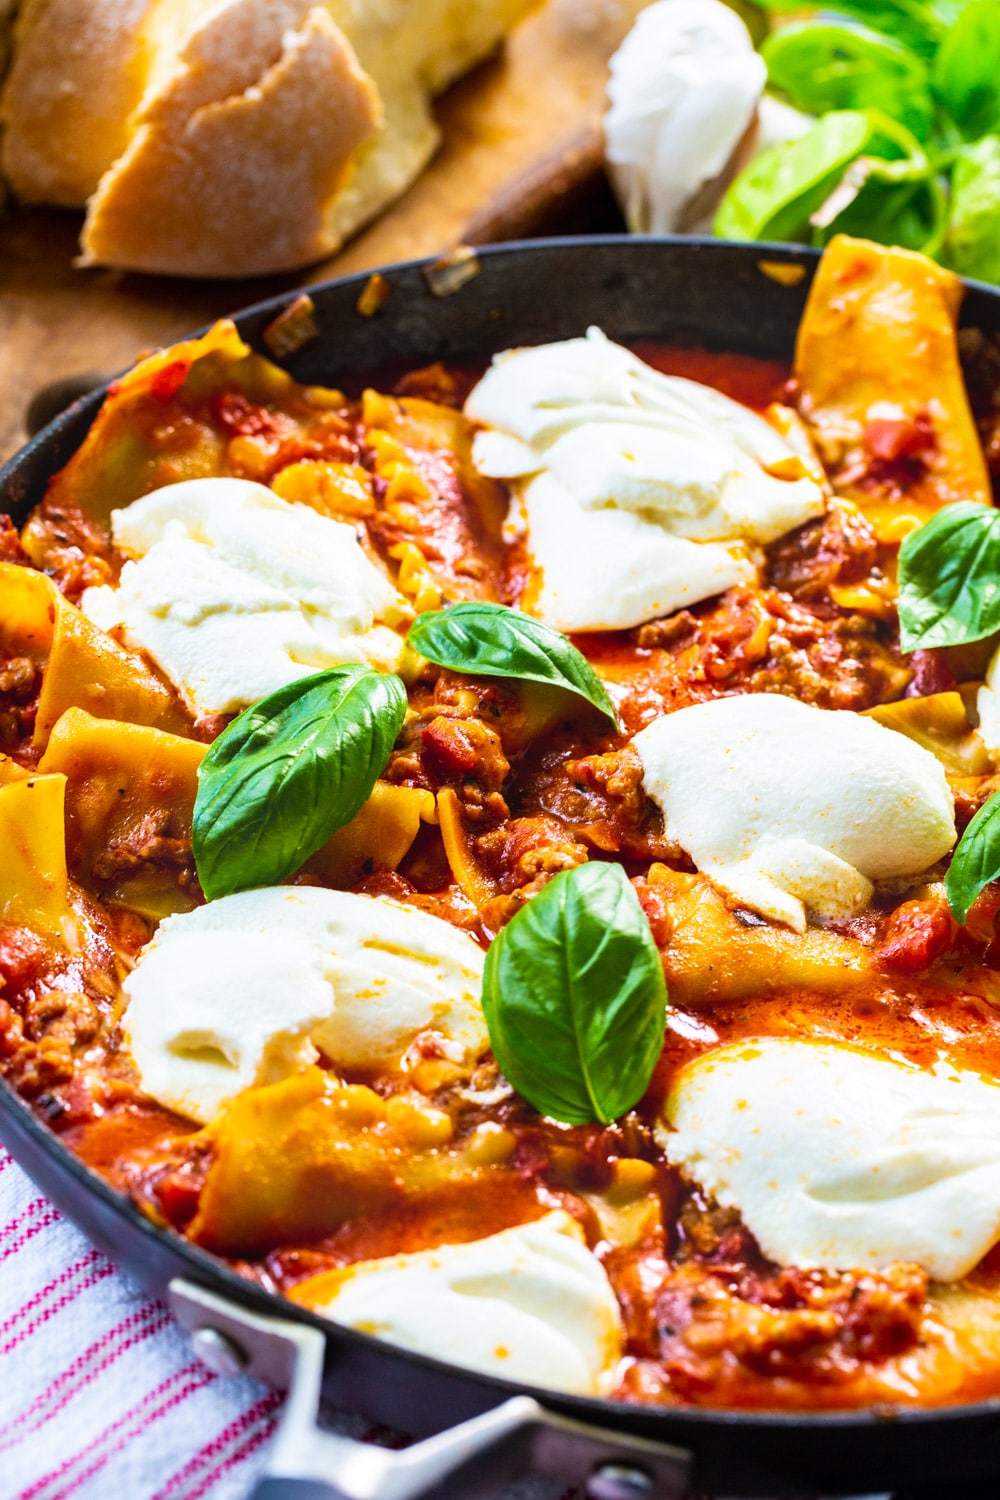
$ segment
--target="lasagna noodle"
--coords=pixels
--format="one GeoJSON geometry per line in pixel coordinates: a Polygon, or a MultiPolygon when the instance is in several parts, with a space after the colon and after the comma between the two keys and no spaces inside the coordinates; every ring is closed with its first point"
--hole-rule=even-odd
{"type": "Polygon", "coordinates": [[[194,893],[178,885],[176,865],[158,859],[161,850],[189,848],[199,766],[207,747],[197,742],[144,725],[95,718],[80,708],[69,708],[54,727],[40,765],[41,771],[59,773],[66,779],[67,856],[74,878],[90,888],[102,888],[105,898],[116,899],[158,918],[195,905],[194,893]],[[117,870],[109,855],[118,852],[117,870]]]}
{"type": "Polygon", "coordinates": [[[248,1090],[232,1099],[206,1134],[213,1144],[212,1163],[190,1235],[195,1242],[222,1253],[261,1253],[275,1246],[321,1238],[344,1221],[402,1203],[408,1188],[455,1182],[460,1173],[459,1161],[439,1151],[452,1135],[448,1116],[398,1099],[386,1101],[364,1085],[342,1085],[315,1066],[277,1083],[248,1090]]]}
{"type": "Polygon", "coordinates": [[[69,602],[47,576],[13,564],[0,564],[0,595],[4,603],[0,629],[0,649],[9,656],[25,656],[44,666],[33,741],[36,748],[44,747],[56,722],[69,707],[81,707],[101,718],[113,718],[175,730],[186,729],[190,722],[172,692],[157,678],[138,655],[119,646],[69,602]]]}
{"type": "Polygon", "coordinates": [[[64,797],[66,778],[59,774],[38,774],[12,779],[0,785],[0,920],[6,923],[21,922],[59,936],[69,915],[67,870],[64,833],[64,797]]]}
{"type": "Polygon", "coordinates": [[[876,423],[921,424],[926,434],[925,462],[903,498],[879,502],[852,480],[839,487],[857,498],[889,540],[896,540],[943,505],[960,500],[993,503],[989,478],[965,388],[957,347],[957,323],[964,287],[955,275],[914,252],[839,236],[827,247],[818,267],[798,333],[793,370],[801,388],[800,408],[821,448],[851,457],[862,453],[876,423]],[[892,533],[893,515],[903,518],[905,530],[892,533]]]}
{"type": "Polygon", "coordinates": [[[434,794],[426,790],[377,782],[368,800],[351,822],[335,832],[322,848],[307,862],[306,869],[337,888],[348,889],[377,868],[395,870],[411,848],[422,822],[437,822],[434,794]]]}
{"type": "Polygon", "coordinates": [[[218,321],[203,337],[179,343],[145,358],[109,387],[108,395],[79,448],[51,482],[45,499],[24,528],[21,543],[35,567],[45,568],[55,548],[51,515],[80,513],[110,543],[110,513],[167,482],[217,474],[225,451],[222,438],[203,423],[186,431],[184,447],[169,456],[169,473],[164,473],[164,440],[157,430],[171,413],[167,403],[188,387],[207,397],[217,390],[245,389],[266,381],[273,397],[291,384],[290,377],[249,349],[230,320],[218,321]]]}

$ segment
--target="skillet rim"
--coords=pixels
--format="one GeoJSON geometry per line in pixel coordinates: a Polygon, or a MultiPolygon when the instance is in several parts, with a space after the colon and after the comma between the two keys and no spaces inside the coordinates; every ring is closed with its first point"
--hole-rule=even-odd
{"type": "MultiPolygon", "coordinates": [[[[129,1244],[122,1264],[127,1273],[163,1295],[166,1283],[159,1277],[144,1278],[140,1256],[143,1241],[180,1263],[183,1273],[258,1313],[293,1320],[321,1330],[334,1361],[340,1351],[377,1356],[376,1363],[408,1366],[411,1378],[431,1374],[476,1392],[474,1410],[484,1410],[512,1395],[528,1393],[545,1406],[581,1421],[684,1445],[735,1431],[779,1438],[782,1434],[873,1435],[898,1431],[933,1435],[935,1429],[980,1428],[985,1419],[1000,1418],[1000,1395],[975,1402],[937,1407],[874,1407],[844,1410],[796,1410],[645,1406],[531,1386],[474,1371],[332,1323],[240,1276],[225,1261],[194,1245],[167,1226],[159,1226],[78,1157],[0,1075],[0,1139],[16,1141],[12,1157],[24,1146],[33,1162],[48,1162],[59,1181],[56,1193],[47,1170],[43,1186],[75,1224],[85,1221],[84,1234],[96,1233],[76,1200],[95,1202],[139,1237],[136,1245],[129,1244]]],[[[475,249],[477,260],[486,267],[510,258],[577,255],[612,249],[625,257],[667,250],[697,258],[735,255],[758,264],[762,261],[804,267],[802,282],[788,289],[797,303],[804,298],[821,253],[812,247],[761,242],[738,243],[701,236],[643,236],[610,234],[518,241],[475,249]]],[[[23,473],[37,467],[49,478],[79,444],[105,396],[109,382],[76,401],[19,449],[0,469],[0,504],[17,513],[33,502],[23,473]]],[[[301,293],[320,300],[367,285],[372,269],[285,290],[231,314],[244,339],[294,375],[294,359],[277,359],[261,342],[262,329],[301,293]]],[[[990,308],[1000,328],[1000,289],[967,279],[963,313],[990,308]]],[[[436,263],[433,255],[377,267],[391,284],[420,275],[436,263]]],[[[376,337],[379,319],[366,319],[376,337]]],[[[1000,1447],[991,1471],[1000,1470],[1000,1447]]],[[[378,359],[361,374],[378,371],[378,359]]],[[[696,1466],[708,1456],[695,1451],[696,1466]]],[[[773,1494],[774,1475],[764,1480],[773,1494]]],[[[801,1489],[801,1477],[786,1480],[801,1489]]],[[[212,324],[184,337],[194,338],[212,324]]],[[[451,301],[461,302],[464,288],[451,301]]]]}

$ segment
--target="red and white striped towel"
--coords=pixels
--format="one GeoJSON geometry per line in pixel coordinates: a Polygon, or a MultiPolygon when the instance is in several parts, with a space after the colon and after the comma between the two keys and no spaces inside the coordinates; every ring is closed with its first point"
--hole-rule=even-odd
{"type": "MultiPolygon", "coordinates": [[[[105,1500],[109,1497],[150,1500],[244,1500],[263,1462],[282,1399],[278,1394],[247,1378],[221,1379],[201,1363],[163,1305],[145,1295],[55,1209],[0,1146],[0,1500],[105,1500]]],[[[578,1500],[577,1491],[536,1479],[505,1492],[509,1500],[578,1500]]],[[[324,1424],[355,1437],[365,1435],[363,1422],[347,1415],[324,1412],[324,1424]]]]}
{"type": "Polygon", "coordinates": [[[0,1147],[0,1496],[5,1500],[84,1500],[120,1496],[135,1500],[237,1500],[247,1494],[275,1423],[281,1396],[248,1379],[221,1379],[201,1364],[163,1306],[140,1291],[58,1213],[0,1147]]]}

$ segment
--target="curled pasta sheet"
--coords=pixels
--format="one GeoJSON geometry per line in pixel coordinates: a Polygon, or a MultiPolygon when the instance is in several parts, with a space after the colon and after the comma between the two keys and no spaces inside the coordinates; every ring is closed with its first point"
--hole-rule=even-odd
{"type": "Polygon", "coordinates": [[[480,865],[475,855],[462,818],[461,802],[453,788],[445,787],[437,793],[437,810],[444,850],[455,881],[465,895],[479,909],[496,896],[497,889],[480,865]]]}
{"type": "Polygon", "coordinates": [[[941,506],[962,499],[992,504],[991,487],[965,388],[957,347],[957,320],[964,289],[958,277],[915,252],[837,236],[826,249],[818,268],[798,332],[794,369],[801,388],[800,408],[825,456],[832,459],[834,485],[843,492],[854,493],[848,477],[854,461],[877,429],[890,442],[894,423],[901,434],[914,423],[912,442],[924,437],[922,474],[906,488],[905,499],[874,497],[870,490],[858,494],[859,502],[889,540],[897,540],[941,506]],[[844,483],[837,484],[838,467],[845,473],[844,483]],[[904,530],[892,531],[902,518],[904,530]]]}
{"type": "Polygon", "coordinates": [[[91,552],[97,539],[110,547],[110,512],[167,483],[215,475],[223,472],[228,433],[211,415],[212,397],[235,389],[279,407],[297,388],[286,373],[249,349],[231,320],[220,320],[201,338],[184,341],[151,355],[114,382],[83,443],[51,483],[48,493],[23,530],[21,542],[32,563],[43,568],[52,562],[56,549],[51,522],[53,514],[86,517],[91,552]],[[170,417],[184,415],[181,440],[172,440],[170,417]]]}
{"type": "Polygon", "coordinates": [[[71,918],[68,903],[68,884],[64,834],[64,797],[66,778],[58,774],[42,774],[13,778],[0,786],[0,921],[21,922],[63,938],[69,938],[71,918]]]}
{"type": "Polygon", "coordinates": [[[855,939],[815,926],[794,934],[776,924],[743,925],[722,893],[705,876],[674,870],[663,864],[652,865],[648,880],[668,911],[672,934],[663,956],[669,994],[676,1005],[712,1005],[799,989],[821,995],[847,995],[870,979],[873,967],[872,952],[855,939]]]}
{"type": "Polygon", "coordinates": [[[411,848],[422,823],[437,822],[434,794],[429,791],[379,781],[374,787],[371,796],[351,822],[335,832],[323,847],[307,862],[306,869],[339,888],[349,889],[375,868],[395,870],[411,848]]]}
{"type": "Polygon", "coordinates": [[[136,653],[124,649],[82,615],[46,576],[13,564],[0,564],[0,597],[4,601],[0,618],[0,647],[10,655],[23,655],[45,665],[33,738],[36,748],[44,747],[56,722],[69,707],[80,707],[101,718],[112,718],[181,732],[191,723],[171,692],[136,653]]]}
{"type": "Polygon", "coordinates": [[[190,886],[182,883],[186,867],[150,861],[173,847],[181,854],[190,847],[192,816],[197,787],[197,769],[207,749],[203,744],[147,726],[95,718],[80,708],[69,708],[56,723],[39,766],[44,771],[62,774],[66,778],[67,861],[75,879],[101,890],[105,899],[118,900],[155,917],[193,908],[196,899],[190,886]],[[149,823],[155,809],[155,830],[149,823]]]}
{"type": "Polygon", "coordinates": [[[453,1131],[449,1117],[424,1102],[402,1097],[386,1100],[364,1085],[344,1085],[314,1066],[281,1082],[245,1091],[231,1100],[207,1133],[212,1143],[212,1163],[190,1235],[196,1242],[221,1253],[259,1254],[277,1245],[317,1239],[333,1231],[342,1221],[402,1203],[408,1192],[477,1180],[490,1169],[446,1149],[453,1131]]]}

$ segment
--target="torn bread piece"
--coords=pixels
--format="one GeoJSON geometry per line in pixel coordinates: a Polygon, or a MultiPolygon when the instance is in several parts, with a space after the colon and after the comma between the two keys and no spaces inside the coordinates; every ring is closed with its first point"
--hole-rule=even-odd
{"type": "Polygon", "coordinates": [[[331,207],[326,226],[329,253],[402,193],[426,165],[440,142],[440,132],[432,112],[431,99],[493,51],[515,24],[537,5],[537,0],[427,0],[415,8],[410,0],[328,0],[329,10],[354,47],[363,68],[372,76],[381,97],[385,119],[382,128],[361,152],[356,171],[331,207]]]}
{"type": "Polygon", "coordinates": [[[138,270],[208,276],[248,275],[288,269],[320,257],[328,247],[323,220],[360,147],[376,130],[382,117],[375,87],[325,8],[292,0],[263,8],[247,0],[227,0],[188,34],[176,69],[159,90],[147,95],[137,117],[138,129],[122,158],[104,176],[90,204],[81,243],[83,264],[110,263],[138,270]]]}
{"type": "Polygon", "coordinates": [[[83,207],[103,174],[126,149],[132,134],[131,117],[168,59],[173,60],[184,31],[214,0],[115,0],[111,5],[88,0],[22,0],[12,34],[13,57],[0,108],[0,123],[3,127],[2,172],[21,201],[71,207],[83,207]]]}

